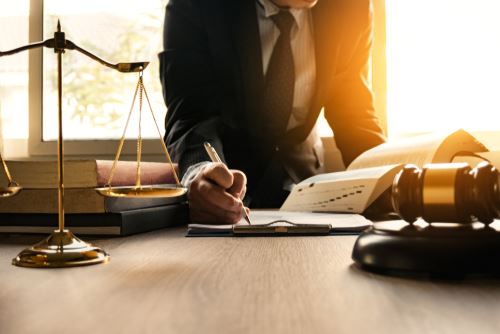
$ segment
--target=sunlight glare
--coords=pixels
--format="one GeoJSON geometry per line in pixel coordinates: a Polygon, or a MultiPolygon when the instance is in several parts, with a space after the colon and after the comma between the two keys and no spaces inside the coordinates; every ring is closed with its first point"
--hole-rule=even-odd
{"type": "Polygon", "coordinates": [[[500,94],[500,22],[498,18],[500,11],[500,0],[422,0],[418,1],[400,0],[386,0],[387,38],[387,106],[389,134],[394,135],[411,132],[440,131],[462,127],[470,131],[500,130],[500,106],[498,98],[500,94]]]}

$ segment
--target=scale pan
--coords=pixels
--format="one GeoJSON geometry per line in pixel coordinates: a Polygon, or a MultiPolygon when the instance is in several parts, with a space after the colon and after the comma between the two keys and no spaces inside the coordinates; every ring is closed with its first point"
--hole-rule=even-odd
{"type": "Polygon", "coordinates": [[[13,196],[20,192],[22,189],[22,187],[18,186],[10,186],[6,187],[0,187],[0,198],[4,197],[4,198],[13,196]]]}
{"type": "Polygon", "coordinates": [[[182,187],[175,185],[166,184],[164,185],[140,186],[109,187],[96,188],[96,191],[103,196],[110,197],[117,197],[140,198],[171,198],[180,197],[184,196],[187,192],[187,188],[182,187]]]}

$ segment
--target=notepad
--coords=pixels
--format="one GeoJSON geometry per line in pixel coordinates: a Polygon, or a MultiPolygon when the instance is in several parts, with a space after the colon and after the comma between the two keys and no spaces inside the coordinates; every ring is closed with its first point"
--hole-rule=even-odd
{"type": "Polygon", "coordinates": [[[295,212],[267,210],[255,210],[250,212],[251,226],[244,219],[234,225],[189,224],[187,236],[248,236],[271,235],[319,235],[342,234],[357,234],[372,224],[369,220],[358,214],[319,213],[311,212],[295,212]]]}

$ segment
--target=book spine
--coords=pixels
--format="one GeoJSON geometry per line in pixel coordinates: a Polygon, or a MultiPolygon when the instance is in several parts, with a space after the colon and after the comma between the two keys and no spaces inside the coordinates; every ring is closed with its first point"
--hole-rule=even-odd
{"type": "MultiPolygon", "coordinates": [[[[112,170],[113,161],[103,160],[70,160],[65,162],[65,188],[88,188],[101,187],[107,184],[112,170]]],[[[32,189],[48,189],[57,188],[57,166],[55,161],[7,161],[9,169],[13,177],[22,187],[32,189]]],[[[158,184],[172,184],[176,182],[170,165],[166,163],[148,162],[141,162],[141,184],[145,185],[158,184]]],[[[118,161],[112,182],[112,186],[131,186],[136,184],[136,179],[137,163],[133,161],[118,161]]],[[[0,184],[5,184],[8,182],[4,173],[0,173],[0,184]]]]}
{"type": "MultiPolygon", "coordinates": [[[[0,213],[44,213],[49,214],[58,212],[58,204],[57,189],[22,189],[16,196],[0,199],[0,213]]],[[[100,195],[93,189],[81,189],[65,189],[64,205],[66,213],[101,213],[105,212],[105,198],[100,195]]]]}
{"type": "MultiPolygon", "coordinates": [[[[175,184],[175,178],[172,170],[169,164],[165,163],[149,162],[143,162],[141,165],[141,171],[140,180],[142,185],[165,184],[175,184]]],[[[113,186],[128,186],[136,184],[137,172],[137,163],[133,161],[119,161],[116,166],[111,184],[113,186]]],[[[113,161],[97,160],[97,176],[96,183],[99,188],[108,184],[109,179],[112,169],[113,161]]]]}
{"type": "Polygon", "coordinates": [[[106,197],[104,201],[105,205],[105,211],[113,213],[126,211],[127,210],[131,210],[144,208],[155,207],[173,204],[179,203],[187,201],[187,197],[184,197],[178,198],[153,198],[143,197],[139,198],[115,197],[106,197]]]}
{"type": "Polygon", "coordinates": [[[189,222],[189,217],[188,204],[185,203],[170,205],[154,208],[148,208],[137,210],[125,211],[121,213],[122,217],[121,234],[123,236],[150,231],[168,227],[171,227],[185,225],[189,222]],[[137,216],[137,211],[140,211],[140,217],[137,216]]]}
{"type": "MultiPolygon", "coordinates": [[[[66,220],[66,226],[74,232],[78,234],[95,235],[112,235],[123,236],[155,230],[163,228],[184,225],[188,223],[189,216],[187,203],[176,204],[159,207],[126,211],[118,213],[76,214],[68,214],[65,216],[66,220]]],[[[49,233],[56,229],[58,225],[57,214],[42,214],[24,213],[20,214],[0,213],[0,233],[49,233]]]]}

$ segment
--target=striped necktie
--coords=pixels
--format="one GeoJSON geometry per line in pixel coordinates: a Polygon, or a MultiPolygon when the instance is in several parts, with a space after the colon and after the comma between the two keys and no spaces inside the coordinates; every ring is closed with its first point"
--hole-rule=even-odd
{"type": "Polygon", "coordinates": [[[291,46],[291,30],[296,21],[288,10],[282,10],[277,14],[270,17],[279,29],[280,34],[274,47],[267,70],[265,81],[265,90],[263,103],[264,119],[268,120],[269,124],[262,124],[265,129],[271,131],[273,137],[278,136],[284,133],[292,110],[294,94],[295,80],[294,61],[291,46]]]}

